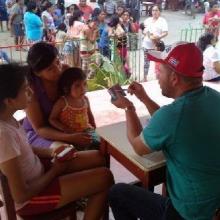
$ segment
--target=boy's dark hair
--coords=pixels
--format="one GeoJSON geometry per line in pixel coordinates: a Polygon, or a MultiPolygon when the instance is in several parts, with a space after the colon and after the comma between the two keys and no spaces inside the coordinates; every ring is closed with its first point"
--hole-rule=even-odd
{"type": "Polygon", "coordinates": [[[37,5],[35,1],[31,1],[27,3],[27,10],[25,11],[32,12],[33,12],[33,9],[34,11],[37,7],[37,5]]]}
{"type": "Polygon", "coordinates": [[[21,87],[24,82],[26,77],[27,67],[25,66],[21,66],[15,63],[10,63],[12,64],[4,64],[0,65],[0,109],[1,111],[4,107],[4,100],[7,98],[16,98],[21,87]]]}
{"type": "Polygon", "coordinates": [[[160,40],[161,41],[156,42],[155,45],[158,49],[158,51],[164,52],[163,51],[165,50],[165,46],[164,42],[160,40]]]}
{"type": "Polygon", "coordinates": [[[59,80],[58,85],[58,90],[61,96],[62,95],[68,95],[70,93],[71,89],[73,83],[80,80],[86,80],[86,75],[81,68],[76,67],[72,67],[67,69],[66,69],[62,74],[59,80]]]}
{"type": "Polygon", "coordinates": [[[27,61],[28,64],[30,68],[33,72],[37,73],[42,70],[43,70],[51,65],[54,60],[58,55],[58,52],[56,48],[51,44],[49,44],[45,42],[38,42],[32,46],[28,52],[27,61]]]}
{"type": "Polygon", "coordinates": [[[66,32],[66,27],[65,23],[62,23],[58,25],[57,30],[60,30],[66,32]]]}

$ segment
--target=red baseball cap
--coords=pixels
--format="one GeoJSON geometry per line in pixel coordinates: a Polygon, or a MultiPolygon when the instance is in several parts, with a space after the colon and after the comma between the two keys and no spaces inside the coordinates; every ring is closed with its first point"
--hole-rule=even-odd
{"type": "Polygon", "coordinates": [[[203,63],[203,55],[201,51],[194,43],[180,42],[179,42],[164,50],[166,51],[162,52],[156,51],[153,50],[148,52],[148,58],[149,60],[165,64],[172,68],[173,70],[181,75],[191,77],[202,77],[203,71],[204,70],[203,63]]]}

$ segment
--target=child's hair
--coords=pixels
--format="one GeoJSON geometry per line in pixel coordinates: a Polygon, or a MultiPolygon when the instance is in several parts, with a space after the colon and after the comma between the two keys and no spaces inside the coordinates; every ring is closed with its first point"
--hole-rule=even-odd
{"type": "Polygon", "coordinates": [[[20,89],[26,78],[27,67],[25,66],[21,66],[17,64],[13,63],[9,64],[4,64],[0,65],[0,110],[4,109],[5,105],[4,104],[4,100],[7,98],[16,98],[20,89]]]}
{"type": "Polygon", "coordinates": [[[86,75],[81,68],[76,67],[72,67],[67,69],[66,69],[62,74],[59,80],[58,85],[58,89],[61,96],[64,95],[68,95],[70,93],[71,89],[73,83],[80,80],[86,80],[86,75]]]}
{"type": "Polygon", "coordinates": [[[215,35],[211,33],[206,33],[202,35],[201,35],[197,43],[197,45],[203,52],[206,48],[208,44],[209,46],[214,38],[215,40],[215,35]]]}
{"type": "Polygon", "coordinates": [[[71,26],[75,23],[73,22],[80,20],[81,16],[82,18],[83,12],[79,10],[75,10],[69,20],[69,26],[71,26]]]}
{"type": "Polygon", "coordinates": [[[139,28],[143,31],[145,28],[144,22],[143,24],[142,22],[139,26],[139,28]]]}
{"type": "Polygon", "coordinates": [[[163,52],[165,50],[165,46],[164,42],[160,40],[161,41],[159,41],[155,43],[155,48],[156,46],[157,50],[163,52]]]}
{"type": "Polygon", "coordinates": [[[66,32],[66,27],[65,23],[62,23],[58,25],[57,30],[60,30],[66,32]]]}
{"type": "Polygon", "coordinates": [[[113,15],[110,19],[110,20],[108,24],[110,27],[116,27],[120,22],[119,16],[117,15],[113,15]]]}

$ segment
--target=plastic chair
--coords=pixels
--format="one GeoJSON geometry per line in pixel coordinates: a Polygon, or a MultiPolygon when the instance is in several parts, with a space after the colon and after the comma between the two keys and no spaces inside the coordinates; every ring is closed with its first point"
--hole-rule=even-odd
{"type": "MultiPolygon", "coordinates": [[[[25,220],[60,220],[69,217],[70,220],[74,220],[78,219],[76,217],[75,203],[73,202],[63,207],[50,212],[38,215],[30,216],[19,218],[25,220]]],[[[5,207],[6,220],[16,220],[18,219],[16,215],[15,207],[13,199],[11,195],[10,190],[7,179],[7,177],[3,175],[1,171],[0,172],[0,178],[1,194],[3,202],[2,201],[4,209],[5,207]]]]}

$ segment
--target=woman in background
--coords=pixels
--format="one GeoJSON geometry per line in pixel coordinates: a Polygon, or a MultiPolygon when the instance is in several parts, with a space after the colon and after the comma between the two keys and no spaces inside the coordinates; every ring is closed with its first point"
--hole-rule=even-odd
{"type": "Polygon", "coordinates": [[[42,40],[43,34],[43,24],[40,18],[40,17],[35,14],[37,11],[37,7],[36,2],[32,1],[29,1],[27,5],[27,10],[24,15],[24,20],[25,30],[26,36],[28,43],[34,43],[39,41],[42,40]]]}
{"type": "Polygon", "coordinates": [[[203,52],[203,65],[205,69],[204,70],[203,76],[203,80],[208,81],[219,81],[220,79],[220,53],[215,47],[217,41],[215,35],[212,33],[206,33],[200,37],[198,42],[198,46],[203,52]]]}

